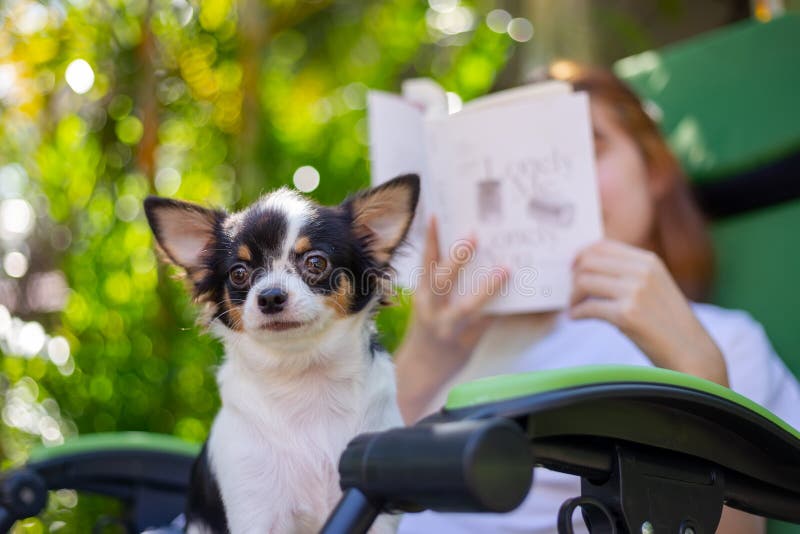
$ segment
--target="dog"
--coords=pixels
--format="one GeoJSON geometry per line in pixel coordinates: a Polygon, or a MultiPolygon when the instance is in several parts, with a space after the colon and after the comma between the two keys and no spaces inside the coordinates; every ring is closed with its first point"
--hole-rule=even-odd
{"type": "MultiPolygon", "coordinates": [[[[380,305],[385,304],[392,257],[403,242],[414,215],[420,188],[418,176],[404,175],[347,199],[336,207],[324,207],[286,188],[266,195],[241,212],[231,214],[172,199],[149,197],[145,200],[145,214],[165,259],[185,270],[194,298],[203,308],[202,320],[224,345],[225,359],[216,373],[222,404],[193,472],[186,514],[186,532],[279,534],[317,532],[340,497],[338,459],[350,439],[359,434],[403,425],[397,405],[393,363],[377,342],[373,316],[380,305]]],[[[375,532],[392,532],[397,522],[387,515],[374,525],[375,532]]]]}

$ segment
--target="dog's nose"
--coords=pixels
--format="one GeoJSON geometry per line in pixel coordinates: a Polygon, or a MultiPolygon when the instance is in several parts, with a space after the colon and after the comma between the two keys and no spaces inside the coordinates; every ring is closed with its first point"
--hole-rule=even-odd
{"type": "Polygon", "coordinates": [[[278,287],[274,287],[263,290],[258,296],[257,302],[261,311],[266,314],[271,314],[280,312],[283,310],[283,306],[288,299],[288,295],[284,289],[278,287]]]}

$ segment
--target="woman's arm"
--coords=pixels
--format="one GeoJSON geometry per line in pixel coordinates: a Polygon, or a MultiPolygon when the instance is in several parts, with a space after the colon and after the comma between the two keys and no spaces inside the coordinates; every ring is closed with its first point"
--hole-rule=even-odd
{"type": "Polygon", "coordinates": [[[656,366],[690,374],[728,386],[727,368],[720,350],[695,315],[690,306],[661,260],[656,254],[617,241],[603,240],[586,248],[576,257],[570,313],[573,318],[592,318],[603,319],[615,325],[645,353],[656,366]]]}
{"type": "Polygon", "coordinates": [[[766,521],[764,517],[757,516],[732,508],[724,507],[721,519],[717,529],[717,534],[764,534],[766,531],[766,521]]]}
{"type": "MultiPolygon", "coordinates": [[[[661,261],[654,253],[615,241],[604,240],[587,247],[575,258],[573,292],[570,313],[573,318],[596,318],[606,320],[619,327],[657,366],[684,372],[728,386],[727,369],[720,350],[697,319],[687,301],[661,261]]],[[[506,271],[500,270],[481,287],[478,294],[455,300],[451,291],[459,273],[471,255],[454,255],[446,260],[440,259],[436,223],[433,218],[428,227],[424,257],[423,275],[416,290],[410,327],[403,343],[396,353],[398,400],[405,422],[414,423],[439,391],[466,363],[492,319],[480,315],[483,305],[501,288],[507,277],[506,271]]]]}
{"type": "MultiPolygon", "coordinates": [[[[466,364],[475,347],[492,320],[480,314],[485,303],[500,290],[507,277],[503,269],[494,270],[493,276],[484,279],[476,294],[454,297],[453,291],[458,275],[474,254],[451,254],[445,261],[440,256],[436,221],[432,218],[427,231],[423,262],[423,274],[415,290],[413,311],[408,333],[395,355],[398,397],[401,412],[406,423],[411,424],[422,416],[425,409],[443,386],[466,364]]],[[[473,239],[471,246],[476,246],[473,239]]]]}

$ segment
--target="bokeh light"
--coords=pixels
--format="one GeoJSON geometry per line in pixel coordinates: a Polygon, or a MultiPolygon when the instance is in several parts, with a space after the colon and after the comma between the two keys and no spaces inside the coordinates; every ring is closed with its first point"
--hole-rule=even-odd
{"type": "Polygon", "coordinates": [[[4,255],[3,262],[3,268],[8,275],[13,278],[20,278],[24,276],[28,269],[28,260],[25,255],[18,251],[11,251],[4,255]]]}
{"type": "Polygon", "coordinates": [[[95,80],[95,74],[88,62],[82,59],[78,59],[71,62],[68,66],[65,73],[66,82],[72,90],[78,94],[85,94],[93,87],[95,80]]]}
{"type": "Polygon", "coordinates": [[[486,23],[491,30],[497,33],[506,33],[509,25],[513,17],[506,11],[502,9],[496,9],[489,12],[486,17],[486,23]]]}
{"type": "Polygon", "coordinates": [[[519,17],[511,20],[508,25],[507,31],[510,37],[516,41],[521,42],[527,42],[534,36],[534,29],[532,23],[526,18],[519,17]]]}
{"type": "Polygon", "coordinates": [[[12,318],[10,313],[8,309],[4,306],[0,304],[0,339],[4,339],[8,334],[12,326],[12,318]]]}
{"type": "Polygon", "coordinates": [[[155,178],[155,186],[158,193],[165,196],[171,196],[178,192],[181,185],[181,178],[180,174],[176,169],[169,167],[165,167],[158,171],[155,178]]]}
{"type": "Polygon", "coordinates": [[[34,223],[34,215],[32,207],[26,200],[20,199],[7,199],[0,203],[0,229],[3,233],[15,237],[25,237],[33,229],[34,223]]]}
{"type": "Polygon", "coordinates": [[[115,130],[118,137],[123,143],[130,145],[134,145],[138,143],[142,136],[144,131],[142,122],[136,116],[126,116],[117,123],[115,130]]]}
{"type": "Polygon", "coordinates": [[[305,165],[298,168],[293,175],[293,181],[295,188],[302,192],[306,192],[306,193],[314,191],[319,185],[320,181],[320,173],[312,166],[305,165]]]}
{"type": "Polygon", "coordinates": [[[14,91],[17,80],[17,68],[12,64],[0,64],[0,99],[7,101],[12,101],[14,96],[14,91]]]}
{"type": "Polygon", "coordinates": [[[448,13],[453,11],[459,4],[459,0],[429,0],[429,6],[435,11],[442,13],[448,13]]]}
{"type": "MultiPolygon", "coordinates": [[[[27,174],[22,166],[18,164],[10,164],[0,167],[0,197],[5,198],[17,198],[22,196],[25,190],[28,180],[27,174]]],[[[0,72],[0,79],[2,79],[2,72],[0,72]]]]}
{"type": "Polygon", "coordinates": [[[454,35],[469,31],[474,27],[475,19],[473,12],[470,8],[463,6],[458,6],[451,10],[445,11],[438,11],[431,9],[427,14],[426,19],[429,26],[447,35],[454,35]]]}
{"type": "Polygon", "coordinates": [[[47,344],[47,352],[48,356],[53,363],[60,366],[66,364],[69,359],[70,353],[70,349],[68,341],[63,336],[57,336],[50,339],[47,344]]]}
{"type": "Polygon", "coordinates": [[[26,323],[21,327],[17,336],[17,343],[20,351],[23,356],[33,356],[40,352],[46,343],[46,335],[42,325],[34,321],[26,323]]]}
{"type": "Polygon", "coordinates": [[[48,20],[48,11],[46,7],[39,3],[34,1],[29,1],[24,3],[20,15],[16,20],[16,28],[21,34],[30,35],[40,31],[46,27],[48,20]]]}

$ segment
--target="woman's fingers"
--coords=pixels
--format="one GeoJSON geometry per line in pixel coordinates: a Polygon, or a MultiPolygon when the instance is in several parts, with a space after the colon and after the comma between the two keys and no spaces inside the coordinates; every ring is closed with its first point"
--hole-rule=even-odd
{"type": "Polygon", "coordinates": [[[637,322],[635,315],[647,313],[647,306],[642,298],[653,291],[653,275],[657,267],[650,252],[609,240],[605,240],[594,243],[582,250],[576,258],[573,267],[573,286],[570,301],[570,314],[574,319],[585,318],[605,319],[620,328],[625,329],[637,322]]]}
{"type": "Polygon", "coordinates": [[[582,250],[581,253],[586,252],[592,254],[600,254],[611,257],[628,258],[633,254],[634,255],[646,252],[640,248],[624,243],[610,239],[603,239],[593,243],[582,250]]]}
{"type": "Polygon", "coordinates": [[[463,269],[475,256],[475,252],[477,248],[477,242],[473,236],[469,238],[457,241],[451,246],[448,252],[448,259],[442,262],[438,274],[442,282],[450,286],[456,284],[459,276],[463,269]]]}
{"type": "Polygon", "coordinates": [[[576,304],[588,298],[621,298],[629,291],[629,283],[625,278],[604,274],[599,274],[595,272],[581,272],[575,274],[573,281],[573,286],[570,301],[571,306],[576,304]]]}
{"type": "Polygon", "coordinates": [[[463,239],[455,242],[448,251],[447,258],[441,258],[438,231],[436,219],[432,217],[427,228],[423,259],[423,271],[425,275],[420,281],[424,287],[418,287],[415,298],[416,316],[425,321],[436,321],[440,325],[438,337],[457,338],[467,325],[477,326],[482,309],[489,300],[500,292],[508,277],[507,271],[499,267],[482,276],[479,272],[475,274],[475,280],[465,280],[459,276],[464,272],[464,268],[475,256],[477,244],[475,238],[463,239]],[[469,293],[463,296],[464,291],[469,293]]]}
{"type": "Polygon", "coordinates": [[[572,306],[569,311],[571,318],[576,319],[590,319],[589,318],[605,320],[619,327],[619,303],[611,299],[597,298],[588,298],[572,306]]]}
{"type": "Polygon", "coordinates": [[[642,274],[653,268],[655,263],[659,262],[658,257],[654,253],[625,244],[610,240],[603,240],[592,244],[581,250],[575,258],[573,265],[574,271],[591,271],[599,273],[613,274],[619,276],[642,274]]]}
{"type": "Polygon", "coordinates": [[[446,260],[442,260],[440,256],[440,246],[437,223],[435,217],[431,217],[426,234],[426,241],[423,256],[423,270],[427,286],[422,288],[422,292],[441,297],[448,297],[456,284],[459,275],[466,264],[474,258],[476,247],[476,242],[474,238],[459,240],[451,246],[446,260]]]}
{"type": "Polygon", "coordinates": [[[422,308],[431,313],[435,312],[436,303],[440,301],[439,297],[446,296],[451,289],[441,282],[440,249],[438,234],[438,224],[435,216],[431,216],[428,224],[423,252],[422,271],[423,275],[420,282],[415,299],[417,307],[422,308]]]}
{"type": "Polygon", "coordinates": [[[582,254],[577,257],[573,264],[573,272],[591,272],[600,274],[615,275],[621,275],[620,269],[629,270],[629,264],[616,258],[612,258],[599,254],[582,254]]]}
{"type": "Polygon", "coordinates": [[[429,222],[426,233],[426,237],[423,256],[423,269],[428,270],[440,262],[439,251],[438,226],[436,216],[431,216],[429,222]]]}

